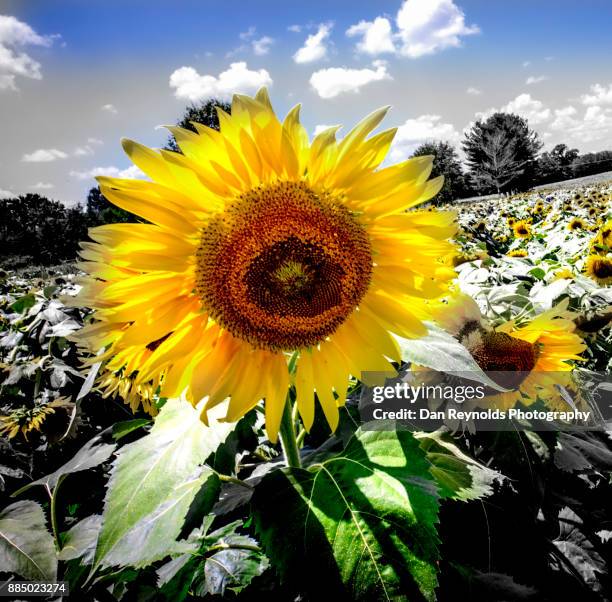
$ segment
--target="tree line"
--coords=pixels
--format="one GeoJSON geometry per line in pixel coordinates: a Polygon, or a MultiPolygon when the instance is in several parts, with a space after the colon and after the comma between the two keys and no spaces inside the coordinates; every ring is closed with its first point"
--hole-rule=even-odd
{"type": "MultiPolygon", "coordinates": [[[[524,191],[534,186],[612,170],[612,150],[580,155],[578,150],[563,144],[556,145],[552,150],[541,153],[543,144],[537,133],[529,127],[527,120],[517,115],[498,112],[473,124],[465,134],[461,144],[466,161],[463,166],[455,147],[444,141],[428,141],[417,148],[413,156],[434,155],[432,176],[445,175],[445,183],[434,202],[443,203],[466,197],[511,191],[524,191]]],[[[110,203],[101,193],[98,186],[89,190],[84,204],[70,207],[37,194],[28,194],[0,201],[0,266],[13,268],[31,264],[49,265],[76,257],[79,242],[86,239],[88,227],[108,223],[136,221],[136,217],[110,203]]],[[[214,98],[204,103],[188,107],[177,125],[196,132],[193,121],[218,129],[217,106],[230,113],[231,106],[214,98]]],[[[171,135],[164,148],[181,152],[171,135]]]]}

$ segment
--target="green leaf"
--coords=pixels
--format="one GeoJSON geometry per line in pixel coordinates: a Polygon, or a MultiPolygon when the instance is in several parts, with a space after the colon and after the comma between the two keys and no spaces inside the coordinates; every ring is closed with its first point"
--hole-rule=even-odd
{"type": "Polygon", "coordinates": [[[18,490],[12,494],[13,497],[17,496],[36,485],[42,485],[47,487],[51,490],[54,489],[61,479],[67,474],[89,469],[99,465],[107,460],[112,454],[116,448],[116,444],[111,444],[101,443],[102,435],[97,435],[84,445],[77,453],[74,457],[54,472],[28,484],[18,490]]]}
{"type": "Polygon", "coordinates": [[[189,590],[197,596],[214,595],[224,595],[227,590],[239,593],[257,576],[261,575],[269,567],[269,562],[253,538],[236,532],[237,528],[242,527],[241,521],[235,521],[220,528],[209,534],[207,532],[215,518],[209,515],[204,521],[202,528],[194,530],[186,541],[177,542],[174,552],[181,554],[161,566],[157,572],[158,577],[157,584],[165,595],[173,600],[183,600],[189,590]]]}
{"type": "Polygon", "coordinates": [[[496,390],[502,391],[506,390],[489,378],[482,370],[466,348],[454,337],[432,323],[427,323],[428,335],[418,339],[406,339],[395,336],[400,346],[403,361],[409,362],[430,368],[440,372],[461,373],[461,377],[482,383],[496,390]]]}
{"type": "Polygon", "coordinates": [[[57,576],[57,561],[53,539],[46,527],[44,512],[39,504],[29,500],[16,502],[0,512],[0,570],[16,574],[28,580],[42,580],[55,581],[57,576]]]}
{"type": "Polygon", "coordinates": [[[151,423],[151,420],[143,418],[136,419],[118,422],[113,425],[112,436],[114,440],[118,440],[136,430],[151,423]]]}
{"type": "Polygon", "coordinates": [[[434,599],[437,580],[438,538],[436,528],[439,504],[437,489],[430,472],[431,465],[411,432],[403,431],[359,431],[349,442],[343,454],[305,469],[288,468],[268,473],[256,487],[252,503],[256,529],[267,555],[284,579],[294,582],[301,591],[331,599],[335,596],[355,600],[434,599]]]}
{"type": "Polygon", "coordinates": [[[216,544],[226,546],[226,549],[222,549],[207,557],[202,570],[195,573],[193,585],[194,592],[198,597],[208,594],[224,596],[227,590],[239,593],[257,576],[261,575],[269,566],[267,558],[260,552],[250,548],[257,548],[257,541],[247,536],[234,533],[216,544]]]}
{"type": "Polygon", "coordinates": [[[495,481],[502,482],[504,478],[501,474],[477,462],[461,451],[452,441],[445,437],[442,432],[437,431],[433,433],[416,433],[415,437],[419,440],[421,449],[426,452],[426,456],[431,464],[430,472],[438,485],[441,498],[448,498],[456,500],[467,501],[483,497],[493,493],[493,485],[495,481]]]}
{"type": "Polygon", "coordinates": [[[542,268],[536,267],[529,271],[528,273],[538,280],[542,280],[544,279],[546,274],[544,270],[542,268]]]}
{"type": "Polygon", "coordinates": [[[199,466],[217,449],[234,427],[234,424],[211,421],[211,426],[204,426],[199,417],[199,411],[183,400],[171,399],[165,404],[148,435],[122,448],[118,453],[112,469],[103,515],[103,526],[98,542],[92,574],[100,566],[131,563],[135,566],[144,566],[166,555],[166,551],[179,534],[189,506],[203,484],[211,476],[210,469],[199,470],[199,466]]]}
{"type": "Polygon", "coordinates": [[[36,302],[36,297],[32,292],[21,297],[14,302],[10,307],[12,311],[19,313],[25,313],[29,309],[34,306],[36,302]]]}
{"type": "Polygon", "coordinates": [[[557,548],[569,561],[592,591],[601,591],[600,576],[607,573],[606,563],[589,540],[582,530],[583,521],[568,507],[563,507],[559,514],[559,522],[560,530],[559,535],[553,542],[557,548]]]}
{"type": "Polygon", "coordinates": [[[81,564],[91,564],[93,560],[95,550],[98,536],[102,522],[102,515],[92,515],[76,523],[64,536],[64,540],[62,548],[58,555],[59,560],[66,561],[82,557],[81,564]]]}
{"type": "MultiPolygon", "coordinates": [[[[193,477],[175,487],[152,512],[140,519],[130,530],[125,533],[105,555],[102,564],[106,566],[132,566],[136,568],[143,568],[167,556],[173,544],[179,535],[191,504],[200,489],[218,491],[219,485],[218,477],[207,467],[198,467],[193,477]]],[[[213,500],[210,500],[208,505],[210,510],[213,500]]]]}

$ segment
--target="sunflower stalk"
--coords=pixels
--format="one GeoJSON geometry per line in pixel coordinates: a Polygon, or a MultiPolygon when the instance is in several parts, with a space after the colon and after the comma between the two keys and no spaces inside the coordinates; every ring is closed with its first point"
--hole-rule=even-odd
{"type": "Polygon", "coordinates": [[[287,465],[291,467],[301,467],[301,460],[297,440],[294,420],[293,415],[293,406],[290,393],[288,393],[285,403],[279,432],[281,443],[287,465]]]}

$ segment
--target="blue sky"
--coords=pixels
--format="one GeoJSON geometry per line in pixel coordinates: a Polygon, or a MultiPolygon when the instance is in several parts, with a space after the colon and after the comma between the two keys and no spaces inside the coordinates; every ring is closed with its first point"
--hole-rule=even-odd
{"type": "Polygon", "coordinates": [[[55,0],[51,2],[11,0],[0,3],[0,125],[3,135],[0,147],[0,197],[36,191],[71,204],[83,201],[96,173],[137,175],[123,155],[118,141],[123,135],[153,146],[164,145],[166,134],[155,126],[176,122],[186,105],[212,93],[223,96],[235,91],[252,92],[260,83],[268,83],[274,104],[281,115],[297,102],[303,102],[303,120],[311,133],[319,126],[343,123],[347,126],[380,105],[393,105],[387,124],[400,127],[392,158],[407,157],[423,139],[445,139],[459,147],[464,129],[475,119],[495,109],[514,111],[526,117],[548,146],[564,141],[584,151],[612,148],[612,42],[608,26],[612,23],[612,1],[402,0],[369,2],[331,1],[290,2],[100,1],[55,0]]]}

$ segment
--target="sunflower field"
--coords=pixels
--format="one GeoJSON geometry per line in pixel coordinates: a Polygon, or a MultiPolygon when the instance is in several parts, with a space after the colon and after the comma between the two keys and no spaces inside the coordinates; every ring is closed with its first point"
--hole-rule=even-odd
{"type": "Polygon", "coordinates": [[[334,126],[309,139],[296,108],[279,121],[264,88],[253,97],[234,95],[230,114],[219,109],[220,131],[195,124],[196,132],[171,127],[178,151],[157,151],[125,139],[123,149],[149,179],[98,178],[104,197],[139,220],[91,228],[76,264],[1,272],[0,286],[0,573],[8,579],[64,583],[76,600],[168,601],[228,599],[317,600],[609,600],[612,589],[612,431],[605,421],[591,429],[480,430],[468,421],[450,421],[433,431],[396,428],[371,429],[361,419],[360,400],[365,388],[383,383],[376,374],[470,372],[474,381],[486,383],[491,371],[520,372],[525,379],[490,394],[489,407],[557,408],[590,403],[580,396],[567,399],[584,377],[612,370],[612,181],[437,206],[434,201],[443,179],[430,179],[432,157],[417,157],[394,165],[384,161],[396,130],[376,131],[387,110],[375,111],[338,140],[334,126]]]}

